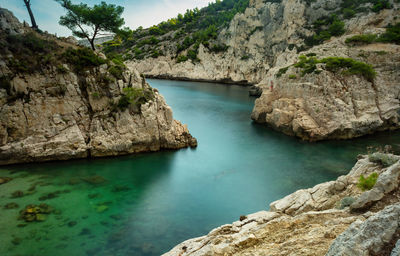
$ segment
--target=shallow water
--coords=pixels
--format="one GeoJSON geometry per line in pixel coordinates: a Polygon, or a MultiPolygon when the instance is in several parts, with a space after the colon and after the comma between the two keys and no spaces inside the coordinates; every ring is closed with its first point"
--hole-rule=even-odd
{"type": "Polygon", "coordinates": [[[150,84],[162,93],[173,110],[175,118],[188,124],[190,131],[199,141],[199,148],[105,159],[73,161],[5,167],[0,172],[0,177],[13,177],[12,181],[0,186],[0,255],[61,255],[159,255],[184,240],[205,234],[217,226],[235,221],[242,215],[267,209],[269,203],[301,188],[307,188],[324,181],[331,180],[347,172],[353,165],[358,154],[367,152],[366,146],[393,144],[398,149],[400,141],[400,132],[389,132],[350,141],[334,141],[315,143],[302,142],[251,122],[250,117],[254,99],[247,96],[247,89],[239,86],[173,81],[149,80],[150,84]],[[58,211],[47,215],[45,221],[30,223],[23,227],[16,226],[25,222],[17,219],[21,209],[30,204],[46,203],[58,211]],[[26,194],[19,198],[11,198],[11,194],[19,189],[26,194]],[[16,209],[4,209],[5,204],[15,202],[20,206],[16,209]],[[97,175],[99,184],[92,184],[86,179],[97,175]]]}

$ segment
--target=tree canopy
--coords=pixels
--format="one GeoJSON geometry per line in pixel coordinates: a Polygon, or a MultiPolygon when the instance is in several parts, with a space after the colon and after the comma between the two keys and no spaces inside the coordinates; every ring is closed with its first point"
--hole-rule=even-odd
{"type": "Polygon", "coordinates": [[[98,5],[91,7],[84,3],[74,4],[69,0],[55,0],[68,11],[66,15],[60,17],[59,24],[68,27],[74,35],[80,38],[86,38],[90,43],[93,50],[95,50],[94,40],[97,36],[102,35],[106,32],[118,33],[121,27],[125,22],[121,16],[124,10],[123,7],[105,3],[107,2],[102,2],[98,5]]]}

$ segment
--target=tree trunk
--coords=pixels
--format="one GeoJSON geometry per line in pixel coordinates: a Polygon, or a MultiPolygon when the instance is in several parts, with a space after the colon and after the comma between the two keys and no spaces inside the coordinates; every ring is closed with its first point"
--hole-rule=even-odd
{"type": "Polygon", "coordinates": [[[94,38],[90,40],[89,40],[92,50],[95,51],[96,49],[95,50],[94,38]]]}
{"type": "Polygon", "coordinates": [[[38,25],[36,23],[33,13],[31,9],[30,2],[30,0],[24,0],[24,2],[26,6],[31,20],[32,26],[32,28],[36,30],[38,29],[38,25]]]}

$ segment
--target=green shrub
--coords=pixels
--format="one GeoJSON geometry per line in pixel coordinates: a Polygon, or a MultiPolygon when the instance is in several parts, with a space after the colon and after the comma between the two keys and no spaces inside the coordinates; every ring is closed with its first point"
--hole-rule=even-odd
{"type": "Polygon", "coordinates": [[[290,79],[292,79],[292,80],[297,78],[297,76],[293,74],[291,74],[287,77],[290,79]]]}
{"type": "Polygon", "coordinates": [[[334,20],[332,24],[329,26],[328,31],[332,36],[339,36],[344,34],[346,30],[345,31],[345,27],[344,29],[345,23],[343,22],[338,20],[334,20]]]}
{"type": "Polygon", "coordinates": [[[143,104],[154,98],[154,94],[152,90],[151,89],[147,89],[145,90],[137,88],[128,87],[123,89],[123,94],[120,99],[117,105],[120,110],[124,110],[130,106],[128,105],[134,104],[139,107],[143,104]]]}
{"type": "Polygon", "coordinates": [[[112,66],[108,69],[109,73],[119,80],[123,79],[123,73],[125,69],[121,66],[120,66],[114,65],[116,66],[112,66]]]}
{"type": "Polygon", "coordinates": [[[376,75],[376,73],[372,66],[363,62],[361,62],[354,60],[350,58],[334,57],[329,57],[321,60],[321,63],[325,63],[326,67],[329,71],[336,72],[341,69],[346,69],[342,72],[345,74],[354,75],[360,75],[364,77],[368,81],[372,82],[376,75]]]}
{"type": "Polygon", "coordinates": [[[316,57],[311,57],[307,58],[307,57],[303,55],[299,57],[299,62],[298,62],[294,65],[296,68],[300,68],[302,69],[301,76],[303,76],[307,74],[312,73],[317,69],[316,64],[320,62],[319,61],[316,57]]]}
{"type": "Polygon", "coordinates": [[[287,70],[291,67],[290,66],[283,68],[279,69],[276,75],[276,77],[280,78],[278,77],[280,77],[287,72],[287,70]]]}
{"type": "Polygon", "coordinates": [[[183,55],[179,55],[177,58],[177,63],[179,63],[187,61],[189,58],[187,56],[183,55]]]}
{"type": "Polygon", "coordinates": [[[99,66],[106,63],[106,60],[103,59],[96,55],[91,49],[84,47],[76,49],[70,48],[68,48],[63,54],[63,58],[69,63],[73,66],[76,72],[80,73],[88,68],[95,67],[99,66]]]}
{"type": "Polygon", "coordinates": [[[241,60],[248,60],[250,57],[247,55],[245,55],[241,57],[241,60]]]}
{"type": "Polygon", "coordinates": [[[379,37],[377,41],[387,43],[391,43],[400,44],[400,23],[395,24],[397,25],[387,27],[386,32],[379,37]]]}
{"type": "Polygon", "coordinates": [[[211,48],[210,50],[213,52],[220,53],[218,52],[223,52],[228,51],[226,50],[230,47],[224,44],[214,44],[211,48]]]}
{"type": "Polygon", "coordinates": [[[387,0],[376,0],[374,1],[375,3],[372,8],[372,11],[377,12],[378,12],[384,9],[388,9],[392,8],[392,7],[389,1],[387,0]]]}
{"type": "Polygon", "coordinates": [[[349,8],[344,8],[342,11],[344,18],[348,19],[354,17],[356,13],[353,9],[349,8]]]}
{"type": "Polygon", "coordinates": [[[391,155],[379,152],[377,152],[370,155],[369,156],[369,161],[382,165],[384,167],[388,167],[396,163],[398,160],[397,158],[391,155]]]}
{"type": "Polygon", "coordinates": [[[378,178],[378,174],[374,172],[375,173],[370,174],[366,179],[363,175],[360,176],[359,181],[357,185],[357,187],[361,189],[362,191],[371,190],[374,186],[375,185],[378,178]]]}
{"type": "Polygon", "coordinates": [[[347,44],[370,44],[374,42],[377,38],[377,35],[373,34],[366,34],[362,35],[356,35],[346,39],[345,42],[347,44]]]}

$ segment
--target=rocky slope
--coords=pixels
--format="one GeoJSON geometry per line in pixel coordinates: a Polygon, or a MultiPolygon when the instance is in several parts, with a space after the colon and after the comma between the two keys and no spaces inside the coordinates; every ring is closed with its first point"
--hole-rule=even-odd
{"type": "Polygon", "coordinates": [[[176,149],[189,146],[195,146],[197,142],[190,134],[186,126],[173,119],[172,111],[158,91],[149,86],[136,70],[129,71],[78,47],[67,40],[60,40],[50,35],[36,33],[18,22],[10,12],[0,8],[0,42],[2,46],[0,53],[0,165],[17,163],[119,155],[164,149],[176,149]],[[91,67],[86,67],[87,62],[91,67]]]}
{"type": "MultiPolygon", "coordinates": [[[[264,123],[284,133],[312,141],[327,139],[347,139],[372,133],[376,131],[399,128],[399,118],[400,70],[398,65],[400,58],[400,45],[376,43],[368,45],[348,45],[344,41],[354,35],[370,33],[383,34],[387,25],[396,24],[400,11],[400,4],[396,1],[389,1],[389,8],[374,12],[374,1],[358,6],[353,16],[345,17],[347,9],[343,7],[344,2],[340,0],[325,1],[321,0],[312,1],[290,0],[277,1],[253,0],[243,14],[236,15],[228,28],[222,30],[218,37],[218,42],[228,45],[226,52],[214,53],[200,43],[198,51],[198,62],[189,60],[177,64],[175,48],[162,41],[161,46],[166,52],[165,56],[129,61],[128,65],[149,77],[189,80],[218,81],[230,83],[255,84],[264,91],[262,97],[257,100],[251,118],[260,123],[264,123]],[[344,57],[373,65],[377,75],[371,82],[356,75],[344,75],[340,72],[332,72],[320,64],[316,73],[303,75],[301,69],[292,67],[283,75],[279,77],[279,71],[298,62],[300,56],[308,54],[321,59],[327,57],[344,57]],[[334,13],[344,22],[344,35],[340,33],[316,46],[309,40],[321,30],[316,24],[325,24],[329,18],[334,13]],[[271,83],[274,90],[270,91],[271,83]]],[[[326,30],[331,26],[325,25],[326,30]]]]}
{"type": "Polygon", "coordinates": [[[397,251],[396,244],[400,236],[400,157],[388,154],[376,153],[370,156],[360,156],[358,161],[348,175],[339,177],[336,181],[326,182],[309,189],[300,190],[270,205],[270,211],[264,211],[241,217],[239,221],[219,227],[211,231],[208,235],[186,241],[171,250],[164,256],[181,255],[295,255],[388,255],[397,251]],[[367,176],[374,172],[379,174],[376,184],[370,191],[362,192],[357,186],[360,175],[367,176]]]}

